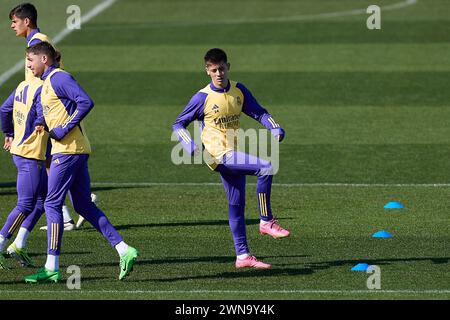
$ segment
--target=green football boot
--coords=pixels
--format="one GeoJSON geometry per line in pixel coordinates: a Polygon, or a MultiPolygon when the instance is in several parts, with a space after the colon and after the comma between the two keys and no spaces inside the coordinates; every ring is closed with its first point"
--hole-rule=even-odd
{"type": "Polygon", "coordinates": [[[34,267],[33,261],[32,260],[25,249],[19,249],[13,242],[7,249],[7,254],[14,258],[20,263],[22,267],[34,267]]]}
{"type": "Polygon", "coordinates": [[[37,272],[36,274],[33,274],[25,277],[24,279],[26,283],[36,283],[51,282],[55,282],[55,283],[61,280],[61,274],[59,270],[55,271],[50,271],[44,268],[40,268],[37,272]]]}
{"type": "Polygon", "coordinates": [[[139,254],[139,252],[134,248],[130,246],[129,247],[126,253],[121,257],[120,258],[120,271],[119,280],[121,280],[125,278],[132,270],[133,272],[133,267],[139,254]]]}

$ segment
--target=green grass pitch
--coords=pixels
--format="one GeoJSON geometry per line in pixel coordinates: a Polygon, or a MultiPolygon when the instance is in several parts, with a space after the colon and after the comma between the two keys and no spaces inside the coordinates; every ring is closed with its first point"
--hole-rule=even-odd
{"type": "MultiPolygon", "coordinates": [[[[99,205],[128,242],[142,252],[133,274],[123,282],[118,281],[118,256],[92,227],[64,233],[61,261],[64,281],[59,284],[29,285],[23,283],[23,277],[36,269],[22,269],[11,261],[12,271],[0,270],[0,294],[3,299],[302,299],[449,299],[450,223],[450,90],[450,28],[448,0],[419,0],[409,5],[403,0],[380,0],[376,3],[382,7],[382,30],[367,30],[367,14],[348,15],[344,12],[367,8],[373,0],[227,1],[229,7],[218,14],[213,8],[223,5],[223,1],[167,1],[119,0],[58,44],[66,66],[93,98],[97,105],[85,121],[94,152],[89,163],[94,192],[99,196],[99,205]],[[280,146],[280,171],[274,178],[272,206],[282,225],[291,230],[292,237],[277,240],[259,235],[254,178],[248,178],[246,215],[249,244],[254,254],[274,265],[272,270],[235,270],[234,252],[227,219],[227,203],[219,177],[204,165],[174,165],[171,161],[171,124],[193,94],[208,82],[202,63],[203,53],[213,46],[227,50],[231,64],[231,79],[243,82],[286,130],[286,138],[280,146]],[[365,287],[369,274],[349,271],[358,261],[380,266],[382,291],[371,291],[365,287]],[[70,275],[64,271],[71,265],[80,265],[82,275],[81,290],[68,290],[65,281],[70,275]],[[393,239],[372,239],[371,235],[382,228],[392,233],[393,239]],[[399,210],[385,210],[383,205],[394,200],[402,202],[406,208],[399,210]]],[[[67,5],[78,3],[84,15],[101,1],[33,1],[40,11],[40,28],[53,37],[65,27],[67,5]]],[[[0,224],[15,205],[15,171],[9,154],[3,151],[0,155],[0,224]]],[[[19,61],[23,54],[23,41],[15,37],[2,10],[0,33],[1,45],[0,75],[19,61]]],[[[36,229],[46,222],[43,217],[29,239],[29,251],[39,266],[45,262],[46,234],[36,229]]],[[[0,87],[0,101],[4,100],[23,77],[23,73],[17,73],[0,87]]],[[[261,128],[259,124],[243,116],[243,128],[261,128]]],[[[1,7],[13,7],[17,1],[7,0],[1,7]]]]}

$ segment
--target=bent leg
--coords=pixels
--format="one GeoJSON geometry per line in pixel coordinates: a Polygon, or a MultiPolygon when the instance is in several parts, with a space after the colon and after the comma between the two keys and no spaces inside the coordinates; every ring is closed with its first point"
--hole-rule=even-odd
{"type": "Polygon", "coordinates": [[[17,205],[10,213],[5,224],[0,232],[2,236],[8,239],[15,233],[31,213],[35,207],[38,196],[39,186],[40,186],[42,162],[36,160],[28,159],[17,156],[13,156],[15,164],[18,170],[17,181],[17,186],[18,200],[17,205]]]}
{"type": "Polygon", "coordinates": [[[91,198],[90,179],[88,169],[88,155],[81,155],[83,158],[78,169],[74,182],[70,190],[73,205],[76,212],[82,216],[94,226],[105,238],[114,247],[124,240],[110,222],[106,216],[96,205],[91,198]]]}
{"type": "Polygon", "coordinates": [[[270,199],[273,175],[273,169],[271,164],[267,161],[251,155],[242,152],[238,152],[231,152],[224,156],[222,163],[217,166],[216,171],[227,174],[242,175],[251,175],[257,177],[257,186],[256,190],[260,219],[264,221],[269,221],[273,219],[270,199]]]}

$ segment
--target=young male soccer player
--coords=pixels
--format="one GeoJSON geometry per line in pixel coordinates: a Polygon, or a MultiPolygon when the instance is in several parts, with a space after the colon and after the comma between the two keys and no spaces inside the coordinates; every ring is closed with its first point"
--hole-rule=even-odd
{"type": "Polygon", "coordinates": [[[120,235],[112,225],[102,211],[91,201],[90,180],[88,169],[88,159],[91,149],[82,121],[94,106],[93,101],[70,74],[58,68],[56,63],[57,53],[53,47],[47,42],[41,42],[27,49],[28,66],[35,76],[39,77],[44,81],[40,97],[44,117],[49,130],[52,144],[52,161],[48,181],[48,191],[44,205],[47,219],[48,254],[45,266],[35,274],[25,277],[26,282],[58,281],[61,277],[59,269],[59,258],[63,231],[62,208],[67,192],[71,191],[73,204],[76,211],[83,216],[103,235],[118,252],[120,257],[120,280],[127,276],[132,270],[138,255],[138,251],[125,243],[120,235]]]}
{"type": "Polygon", "coordinates": [[[4,258],[1,253],[12,235],[20,228],[16,239],[7,249],[7,253],[15,258],[24,266],[34,265],[25,248],[28,236],[44,211],[44,201],[47,190],[47,174],[45,168],[45,156],[49,134],[42,130],[43,118],[38,118],[36,108],[40,95],[41,83],[37,81],[22,81],[1,107],[0,111],[1,115],[2,129],[5,135],[4,149],[11,152],[18,172],[17,177],[17,189],[18,197],[17,206],[12,210],[0,232],[0,268],[5,267],[4,258]],[[40,130],[36,130],[38,125],[40,130]]]}
{"type": "MultiPolygon", "coordinates": [[[[37,25],[37,11],[33,4],[28,3],[24,3],[17,6],[11,10],[9,14],[9,18],[11,21],[11,27],[15,32],[17,37],[22,37],[26,38],[26,46],[27,48],[37,43],[44,41],[50,42],[49,38],[45,34],[41,33],[37,25]]],[[[34,77],[32,73],[26,66],[26,56],[25,58],[25,80],[29,81],[35,79],[39,81],[39,78],[34,77]]]]}
{"type": "Polygon", "coordinates": [[[284,137],[284,131],[264,108],[260,106],[250,92],[243,84],[228,80],[228,74],[230,67],[226,54],[223,50],[215,48],[208,51],[204,58],[206,71],[213,81],[195,94],[173,124],[173,129],[177,134],[184,148],[190,153],[198,152],[195,144],[186,128],[194,120],[202,121],[203,128],[201,138],[206,150],[211,156],[214,162],[208,164],[210,168],[220,173],[221,177],[229,201],[229,223],[234,241],[237,258],[235,264],[236,268],[243,268],[248,267],[265,269],[271,267],[271,265],[258,260],[250,252],[247,242],[244,212],[245,208],[245,183],[246,175],[252,175],[257,176],[257,193],[260,218],[261,222],[259,228],[261,234],[268,234],[275,238],[287,237],[289,232],[281,227],[273,217],[270,202],[271,187],[273,174],[271,163],[245,153],[236,151],[235,139],[229,139],[230,130],[232,136],[240,126],[239,120],[241,111],[263,124],[280,142],[284,137]]]}
{"type": "MultiPolygon", "coordinates": [[[[47,35],[41,33],[37,25],[38,14],[34,5],[29,3],[24,3],[17,6],[10,11],[9,16],[11,23],[11,27],[15,32],[17,36],[26,38],[27,48],[42,41],[51,42],[47,35]]],[[[64,229],[67,231],[74,230],[76,226],[77,228],[82,226],[84,219],[81,215],[76,225],[70,215],[69,208],[65,205],[63,205],[64,229]]],[[[25,80],[28,81],[35,80],[41,82],[39,78],[34,77],[30,69],[26,67],[27,60],[25,56],[25,80]]],[[[50,167],[51,159],[51,155],[48,153],[46,162],[47,172],[50,167]]],[[[97,198],[95,194],[91,194],[91,199],[95,202],[97,198]]],[[[46,230],[46,227],[42,227],[41,230],[46,230]]],[[[49,143],[49,148],[51,147],[49,143]]]]}

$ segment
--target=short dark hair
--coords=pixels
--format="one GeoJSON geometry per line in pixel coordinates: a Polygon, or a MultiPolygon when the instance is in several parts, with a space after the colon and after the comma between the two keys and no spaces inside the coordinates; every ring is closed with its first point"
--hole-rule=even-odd
{"type": "Polygon", "coordinates": [[[221,62],[223,62],[227,63],[227,56],[223,49],[218,48],[214,48],[209,50],[208,50],[204,57],[205,64],[209,63],[213,63],[217,64],[221,62]]]}
{"type": "Polygon", "coordinates": [[[24,20],[22,19],[28,18],[34,26],[37,26],[37,11],[34,5],[30,3],[24,3],[17,6],[10,11],[9,17],[10,21],[12,19],[14,15],[18,18],[24,20]]]}
{"type": "Polygon", "coordinates": [[[36,55],[40,54],[44,54],[54,62],[59,64],[61,59],[61,54],[48,42],[43,41],[43,42],[38,43],[26,49],[26,53],[32,53],[36,55]]]}

